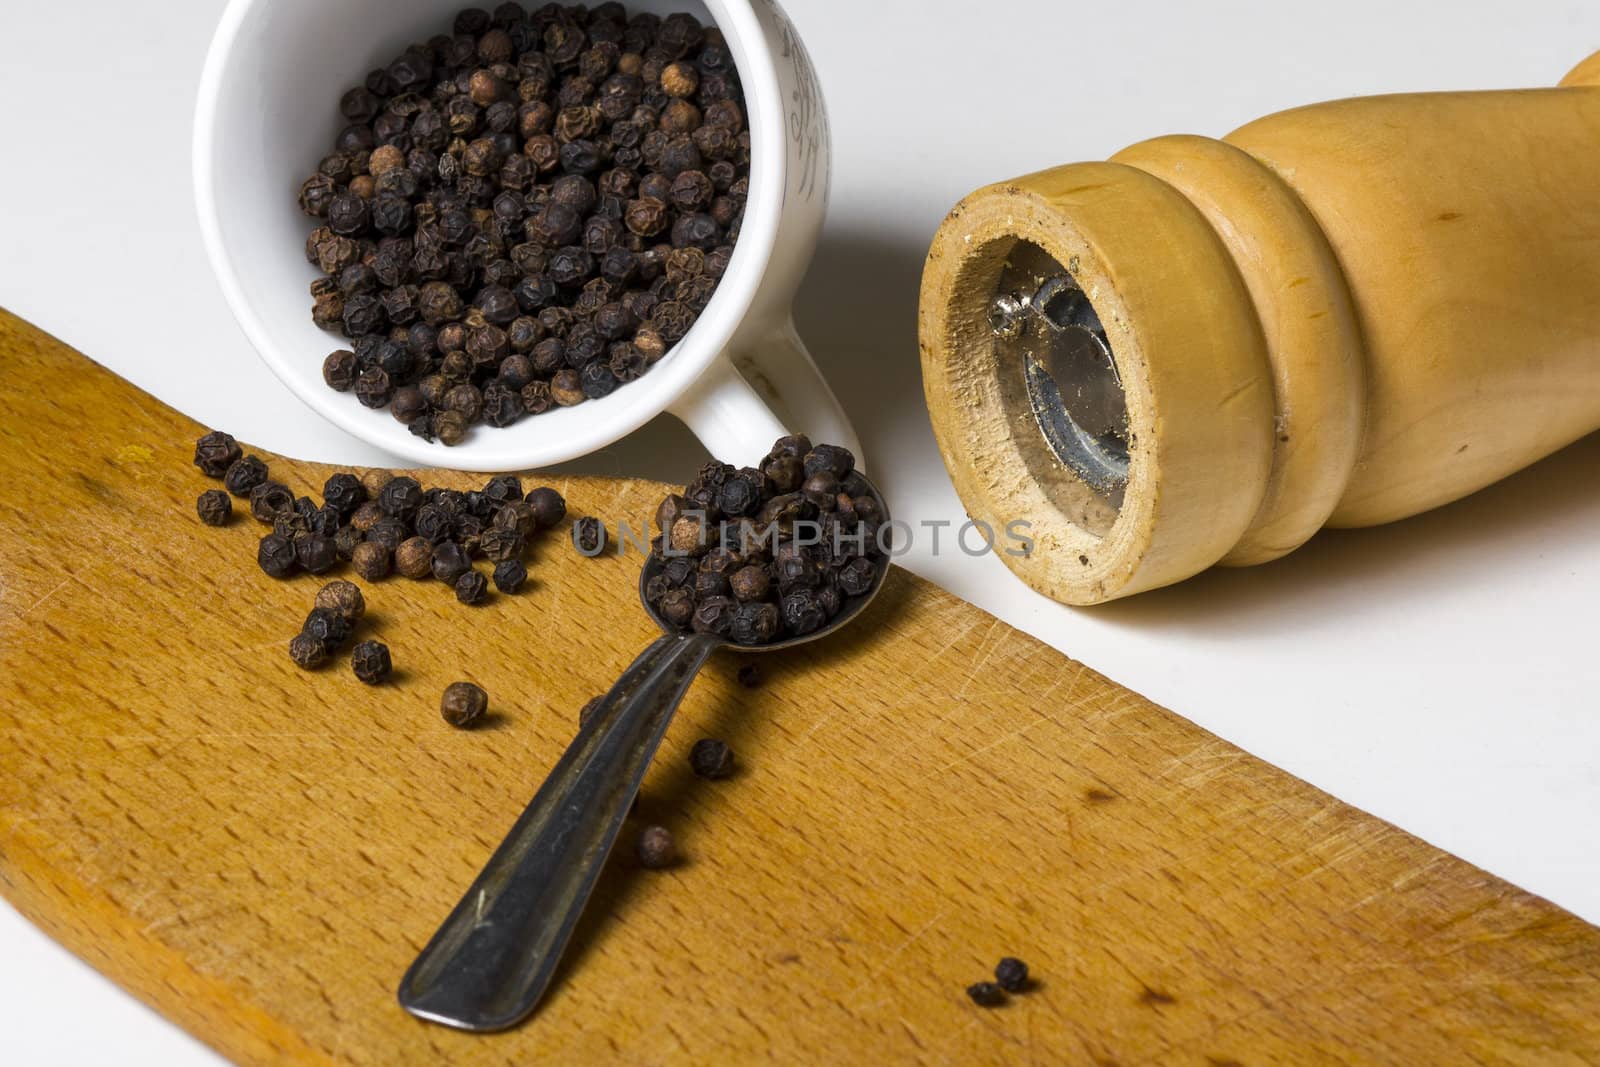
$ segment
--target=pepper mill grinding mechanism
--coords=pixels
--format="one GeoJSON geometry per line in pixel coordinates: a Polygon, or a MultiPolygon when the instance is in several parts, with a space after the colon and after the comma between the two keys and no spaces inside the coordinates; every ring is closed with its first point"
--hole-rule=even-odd
{"type": "Polygon", "coordinates": [[[940,450],[969,514],[1000,532],[1016,519],[1031,522],[1032,551],[1000,557],[1033,588],[1067,604],[1094,604],[1177,582],[1214,565],[1259,565],[1292,552],[1323,526],[1358,527],[1398,520],[1471,494],[1600,427],[1600,52],[1551,89],[1394,95],[1336,101],[1268,115],[1221,139],[1173,135],[1136,144],[1106,161],[1065,165],[976,190],[952,210],[935,235],[923,275],[919,323],[925,392],[940,450]]]}

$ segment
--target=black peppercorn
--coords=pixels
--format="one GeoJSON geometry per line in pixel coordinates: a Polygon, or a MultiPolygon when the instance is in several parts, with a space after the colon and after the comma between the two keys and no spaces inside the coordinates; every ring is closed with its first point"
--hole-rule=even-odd
{"type": "Polygon", "coordinates": [[[669,625],[679,629],[688,628],[693,618],[695,607],[694,594],[689,590],[682,587],[670,589],[663,594],[656,606],[660,617],[669,625]]]}
{"type": "Polygon", "coordinates": [[[711,596],[697,601],[691,624],[695,632],[727,636],[732,629],[739,606],[730,596],[711,596]]]}
{"type": "Polygon", "coordinates": [[[411,519],[423,503],[421,487],[416,480],[405,476],[390,479],[378,495],[378,503],[386,515],[403,520],[411,519]]]}
{"type": "Polygon", "coordinates": [[[452,411],[439,411],[432,416],[434,421],[433,430],[439,441],[446,446],[458,445],[465,436],[469,424],[467,419],[458,412],[452,411]]]}
{"type": "Polygon", "coordinates": [[[301,633],[312,637],[321,642],[326,653],[332,654],[348,639],[353,624],[335,611],[321,607],[314,607],[308,614],[302,626],[301,633]]]}
{"type": "Polygon", "coordinates": [[[527,579],[527,568],[520,560],[508,559],[498,563],[494,569],[492,579],[495,586],[502,593],[515,594],[527,579]]]}
{"type": "Polygon", "coordinates": [[[253,488],[250,494],[250,508],[252,516],[257,522],[272,523],[278,513],[292,507],[294,499],[287,487],[278,482],[268,481],[253,488]]]}
{"type": "Polygon", "coordinates": [[[781,633],[782,621],[778,606],[765,602],[738,604],[726,634],[737,644],[749,646],[767,644],[775,640],[781,633]]]}
{"type": "Polygon", "coordinates": [[[819,471],[807,476],[800,490],[819,510],[830,511],[836,509],[840,486],[838,480],[831,472],[819,471]]]}
{"type": "Polygon", "coordinates": [[[416,512],[411,524],[418,536],[435,545],[451,538],[454,530],[455,517],[449,510],[436,504],[424,504],[416,512]]]}
{"type": "Polygon", "coordinates": [[[568,407],[577,405],[588,399],[583,390],[581,378],[577,370],[568,368],[559,371],[552,377],[550,390],[552,397],[558,405],[568,407]]]}
{"type": "Polygon", "coordinates": [[[322,492],[325,505],[333,506],[341,517],[350,517],[360,505],[366,502],[367,496],[366,489],[355,475],[348,473],[335,473],[325,481],[322,492]]]}
{"type": "Polygon", "coordinates": [[[405,577],[413,579],[422,579],[430,576],[432,572],[432,563],[435,544],[427,538],[422,536],[414,536],[402,542],[394,551],[394,569],[405,577]]]}
{"type": "Polygon", "coordinates": [[[731,748],[722,740],[711,738],[705,738],[696,742],[690,752],[690,762],[692,771],[698,777],[715,780],[731,777],[734,772],[734,757],[731,748]]]}
{"type": "Polygon", "coordinates": [[[677,859],[676,847],[671,833],[662,826],[647,826],[641,833],[636,844],[636,854],[642,866],[648,869],[663,869],[671,866],[677,859]]]}
{"type": "Polygon", "coordinates": [[[697,574],[693,582],[693,591],[698,600],[713,597],[722,597],[731,595],[731,589],[728,576],[715,571],[702,571],[697,574]]]}
{"type": "Polygon", "coordinates": [[[464,604],[473,605],[482,603],[487,597],[488,581],[480,571],[469,569],[458,577],[454,585],[454,590],[457,600],[464,604]]]}
{"type": "Polygon", "coordinates": [[[268,480],[268,469],[266,464],[254,455],[245,455],[230,465],[224,476],[224,485],[228,492],[236,496],[248,496],[255,488],[268,480]]]}
{"type": "Polygon", "coordinates": [[[984,981],[973,984],[967,987],[966,992],[970,999],[976,1004],[983,1007],[996,1007],[1005,1003],[1007,999],[1007,993],[1000,986],[993,982],[984,981]]]}
{"type": "Polygon", "coordinates": [[[1029,970],[1026,963],[1014,957],[1003,957],[995,968],[996,983],[1008,993],[1018,993],[1024,991],[1029,985],[1029,970]]]}
{"type": "Polygon", "coordinates": [[[360,479],[367,492],[368,498],[376,508],[376,499],[383,489],[394,476],[390,472],[379,469],[369,469],[360,474],[360,479]]]}
{"type": "Polygon", "coordinates": [[[295,552],[300,566],[309,573],[319,575],[331,570],[339,562],[336,547],[331,537],[317,533],[308,533],[294,541],[295,552]]]}
{"type": "Polygon", "coordinates": [[[821,584],[821,572],[815,561],[801,555],[782,555],[773,562],[774,573],[780,592],[785,596],[802,589],[814,589],[821,584]]]}
{"type": "Polygon", "coordinates": [[[314,606],[334,613],[353,625],[365,613],[365,601],[360,588],[350,581],[337,580],[324,585],[316,594],[314,606]]]}
{"type": "Polygon", "coordinates": [[[523,499],[515,499],[501,506],[495,511],[492,521],[493,526],[513,530],[526,537],[534,533],[538,527],[537,517],[534,508],[523,499]]]}
{"type": "Polygon", "coordinates": [[[508,426],[520,419],[526,412],[522,402],[520,388],[514,389],[504,382],[497,379],[487,382],[482,391],[482,414],[485,421],[496,428],[508,426]]]}
{"type": "Polygon", "coordinates": [[[765,600],[770,591],[770,578],[765,566],[749,565],[741,568],[733,573],[728,580],[731,593],[740,601],[748,602],[765,600]]]}
{"type": "Polygon", "coordinates": [[[407,424],[414,424],[428,413],[429,407],[420,390],[415,386],[406,385],[395,390],[391,398],[390,407],[391,412],[398,421],[407,424]]]}
{"type": "Polygon", "coordinates": [[[390,376],[382,367],[374,365],[364,368],[358,375],[354,388],[358,400],[365,406],[371,408],[380,408],[388,404],[392,391],[390,376]]]}
{"type": "Polygon", "coordinates": [[[745,664],[740,667],[737,673],[737,681],[746,688],[756,688],[762,683],[762,673],[759,667],[752,664],[745,664]]]}
{"type": "Polygon", "coordinates": [[[828,473],[836,479],[844,479],[854,467],[854,457],[850,451],[841,447],[825,444],[816,446],[805,454],[803,462],[804,473],[809,477],[819,473],[828,473]]]}
{"type": "Polygon", "coordinates": [[[801,458],[790,455],[780,455],[768,458],[761,466],[761,470],[771,481],[779,494],[797,492],[804,480],[804,475],[801,458]]]}
{"type": "Polygon", "coordinates": [[[488,559],[497,563],[513,560],[520,556],[524,550],[526,541],[524,536],[514,527],[492,526],[480,534],[478,541],[478,550],[488,559]]]}
{"type": "Polygon", "coordinates": [[[445,690],[441,699],[441,714],[447,723],[458,728],[467,728],[480,720],[487,711],[488,699],[486,691],[471,682],[459,681],[450,684],[445,690]]]}
{"type": "Polygon", "coordinates": [[[765,477],[757,471],[747,469],[725,479],[720,488],[718,498],[718,506],[723,515],[734,518],[753,514],[761,505],[764,495],[770,498],[770,492],[763,494],[765,477]]]}
{"type": "Polygon", "coordinates": [[[257,558],[259,566],[269,576],[275,578],[286,578],[294,574],[298,567],[298,559],[294,543],[288,539],[276,534],[268,534],[259,541],[257,558]]]}
{"type": "Polygon", "coordinates": [[[482,490],[483,498],[491,508],[498,508],[514,501],[520,501],[523,497],[523,488],[520,479],[513,475],[500,475],[489,480],[482,490]]]}
{"type": "Polygon", "coordinates": [[[341,561],[348,561],[353,558],[356,548],[364,542],[364,533],[351,525],[345,525],[340,527],[334,536],[335,549],[341,561]]]}
{"type": "Polygon", "coordinates": [[[459,543],[447,541],[434,548],[431,561],[431,569],[434,577],[448,585],[454,586],[460,577],[471,569],[471,562],[467,553],[459,543]]]}
{"type": "Polygon", "coordinates": [[[352,650],[351,663],[353,672],[359,680],[368,685],[378,685],[385,681],[392,673],[392,664],[390,652],[386,645],[373,639],[358,643],[352,650]]]}
{"type": "Polygon", "coordinates": [[[700,84],[699,72],[692,64],[685,62],[674,62],[663,69],[659,79],[662,90],[671,98],[686,99],[694,95],[700,84]]]}
{"type": "Polygon", "coordinates": [[[478,419],[482,412],[482,398],[480,390],[471,384],[464,383],[452,387],[446,391],[443,400],[445,410],[459,415],[469,423],[478,419]]]}
{"type": "Polygon", "coordinates": [[[196,511],[201,521],[207,525],[216,526],[223,526],[229,521],[232,511],[231,500],[227,492],[214,489],[200,493],[196,503],[196,511]]]}
{"type": "Polygon", "coordinates": [[[581,517],[572,526],[572,541],[580,554],[591,557],[599,555],[604,549],[607,539],[606,527],[600,519],[593,517],[581,517]]]}
{"type": "Polygon", "coordinates": [[[214,478],[222,478],[235,461],[241,459],[242,451],[232,436],[220,431],[211,431],[197,440],[194,452],[194,463],[206,476],[214,478]]]}
{"type": "Polygon", "coordinates": [[[348,391],[355,382],[359,369],[355,353],[348,349],[338,349],[329,354],[324,361],[323,368],[324,381],[329,387],[341,392],[348,391]]]}
{"type": "Polygon", "coordinates": [[[390,516],[384,516],[371,525],[366,535],[367,540],[377,543],[390,552],[394,552],[408,536],[408,526],[404,521],[390,516]]]}
{"type": "Polygon", "coordinates": [[[319,667],[327,660],[328,652],[323,643],[314,636],[303,632],[296,635],[289,641],[288,648],[290,658],[299,667],[309,670],[319,667]]]}
{"type": "Polygon", "coordinates": [[[391,552],[381,544],[371,541],[364,541],[354,547],[351,556],[352,568],[358,576],[367,581],[379,581],[389,575],[391,552]]]}

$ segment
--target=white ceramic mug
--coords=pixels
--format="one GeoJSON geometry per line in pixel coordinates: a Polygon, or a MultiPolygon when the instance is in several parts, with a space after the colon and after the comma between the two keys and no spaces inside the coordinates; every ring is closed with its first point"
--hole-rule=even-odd
{"type": "Polygon", "coordinates": [[[230,0],[213,41],[202,77],[195,122],[193,167],[200,224],[214,271],[236,318],[267,365],[310,407],[360,439],[419,464],[484,471],[536,468],[581,456],[609,444],[666,410],[681,418],[716,457],[750,463],[790,429],[860,451],[855,433],[792,327],[791,300],[814,249],[826,204],[829,174],[829,130],[813,68],[792,25],[774,0],[634,0],[628,11],[689,11],[721,28],[740,74],[751,135],[751,177],[744,222],[728,269],[710,302],[689,333],[646,374],[603,398],[523,419],[508,428],[476,427],[461,444],[449,448],[417,437],[385,412],[364,409],[352,394],[332,391],[321,378],[322,357],[345,342],[311,323],[308,285],[317,274],[302,252],[313,223],[295,205],[298,185],[328,151],[342,123],[337,106],[341,94],[411,44],[449,30],[454,15],[471,0],[230,0]]]}

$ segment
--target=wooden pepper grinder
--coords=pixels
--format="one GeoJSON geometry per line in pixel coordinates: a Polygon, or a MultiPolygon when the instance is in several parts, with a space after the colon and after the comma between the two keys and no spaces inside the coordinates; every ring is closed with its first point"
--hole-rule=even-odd
{"type": "Polygon", "coordinates": [[[1030,586],[1065,603],[1092,604],[1180,581],[1214,564],[1249,566],[1287,555],[1323,526],[1357,527],[1397,520],[1466,496],[1600,427],[1600,52],[1551,89],[1394,95],[1317,104],[1255,120],[1222,140],[1176,135],[1136,144],[1105,162],[1066,165],[976,190],[953,209],[934,237],[921,286],[920,329],[925,393],[944,460],[971,516],[1002,532],[1015,519],[1030,522],[1031,551],[1001,556],[1030,586]]]}

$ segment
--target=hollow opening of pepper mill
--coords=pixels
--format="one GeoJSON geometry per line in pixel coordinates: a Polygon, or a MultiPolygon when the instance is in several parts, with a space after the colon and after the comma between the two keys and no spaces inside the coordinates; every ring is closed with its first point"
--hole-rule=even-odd
{"type": "Polygon", "coordinates": [[[1102,325],[1089,298],[1069,271],[1044,249],[1028,240],[1017,240],[1004,260],[990,296],[989,321],[1000,369],[1019,374],[1038,430],[1055,458],[1072,471],[1095,496],[1114,510],[1121,507],[1129,473],[1129,421],[1122,379],[1102,325]]]}

